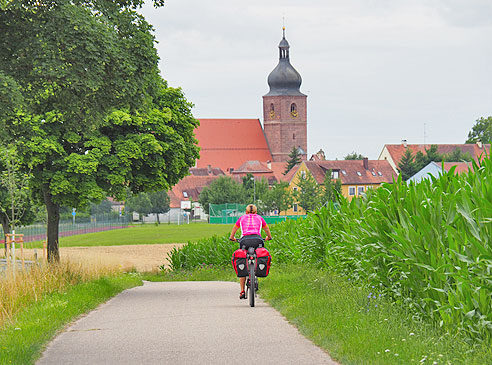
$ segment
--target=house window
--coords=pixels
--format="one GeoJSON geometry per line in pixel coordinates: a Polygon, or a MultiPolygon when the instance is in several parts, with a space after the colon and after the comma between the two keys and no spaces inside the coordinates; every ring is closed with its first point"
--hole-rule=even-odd
{"type": "Polygon", "coordinates": [[[358,195],[360,195],[364,194],[365,188],[364,190],[364,186],[359,186],[357,190],[358,190],[358,195]]]}
{"type": "Polygon", "coordinates": [[[301,178],[305,179],[306,177],[306,171],[301,171],[301,178]]]}
{"type": "Polygon", "coordinates": [[[298,187],[293,187],[293,191],[296,192],[298,191],[298,187]]]}
{"type": "Polygon", "coordinates": [[[358,171],[356,172],[358,176],[362,176],[362,174],[358,171]]]}
{"type": "Polygon", "coordinates": [[[332,178],[334,179],[338,179],[339,177],[339,171],[337,170],[333,171],[332,172],[332,178]]]}
{"type": "Polygon", "coordinates": [[[298,212],[298,204],[296,203],[294,204],[293,205],[293,210],[294,212],[298,212]]]}
{"type": "Polygon", "coordinates": [[[188,198],[188,193],[185,191],[183,191],[183,196],[186,198],[188,198]]]}
{"type": "Polygon", "coordinates": [[[349,196],[355,196],[356,191],[356,187],[354,186],[350,186],[348,189],[349,196]]]}

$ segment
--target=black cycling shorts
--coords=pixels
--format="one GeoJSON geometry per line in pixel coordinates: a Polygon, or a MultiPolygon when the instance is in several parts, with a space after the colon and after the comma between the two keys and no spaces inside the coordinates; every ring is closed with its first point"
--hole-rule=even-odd
{"type": "Polygon", "coordinates": [[[259,235],[248,235],[241,237],[239,240],[239,248],[241,249],[245,246],[246,250],[250,247],[257,248],[261,245],[264,246],[264,242],[261,236],[259,235]]]}

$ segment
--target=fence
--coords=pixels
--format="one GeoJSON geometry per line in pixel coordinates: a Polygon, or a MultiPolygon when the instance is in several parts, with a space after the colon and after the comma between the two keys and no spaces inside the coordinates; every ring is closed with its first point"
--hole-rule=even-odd
{"type": "Polygon", "coordinates": [[[209,223],[216,224],[229,224],[235,223],[240,216],[244,214],[247,204],[225,203],[227,204],[209,204],[209,223]]]}
{"type": "MultiPolygon", "coordinates": [[[[59,236],[63,237],[81,234],[124,228],[128,227],[130,218],[129,216],[122,216],[111,214],[103,214],[87,217],[76,218],[73,220],[61,220],[59,224],[59,236]]],[[[16,228],[16,234],[24,234],[24,242],[40,241],[46,239],[46,235],[47,227],[45,222],[16,228]]],[[[0,228],[0,232],[3,244],[4,230],[0,228]]]]}
{"type": "MultiPolygon", "coordinates": [[[[228,203],[226,204],[210,204],[209,211],[209,223],[214,224],[232,224],[236,222],[239,217],[245,214],[246,204],[234,204],[228,203]]],[[[296,220],[300,218],[304,218],[306,215],[284,215],[280,216],[263,216],[267,224],[272,224],[284,221],[288,219],[296,220]]]]}

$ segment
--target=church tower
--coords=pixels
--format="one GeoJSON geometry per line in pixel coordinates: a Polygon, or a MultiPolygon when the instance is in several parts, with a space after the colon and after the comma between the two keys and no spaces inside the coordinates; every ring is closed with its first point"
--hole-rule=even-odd
{"type": "Polygon", "coordinates": [[[263,98],[264,120],[264,130],[273,158],[273,162],[282,162],[288,160],[288,156],[293,147],[299,148],[302,160],[306,160],[307,154],[307,96],[300,92],[299,88],[302,82],[301,76],[290,63],[289,56],[289,50],[290,46],[285,37],[285,28],[283,28],[283,37],[279,45],[279,63],[268,77],[268,82],[270,90],[263,98]]]}

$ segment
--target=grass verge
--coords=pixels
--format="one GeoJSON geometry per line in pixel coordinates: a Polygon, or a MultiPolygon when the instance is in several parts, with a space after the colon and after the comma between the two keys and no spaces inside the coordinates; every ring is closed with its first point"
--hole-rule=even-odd
{"type": "Polygon", "coordinates": [[[102,303],[125,289],[140,285],[142,282],[139,274],[122,274],[114,277],[106,277],[68,287],[65,291],[48,294],[38,301],[25,306],[11,321],[6,321],[0,329],[0,364],[32,364],[40,355],[46,343],[51,340],[60,329],[79,316],[95,308],[102,303]]]}
{"type": "MultiPolygon", "coordinates": [[[[232,224],[225,225],[219,224],[197,223],[191,223],[186,225],[164,224],[157,225],[153,224],[141,224],[127,228],[78,235],[60,238],[60,247],[106,246],[150,244],[181,243],[186,243],[189,241],[195,241],[215,235],[222,235],[232,230],[232,224]]],[[[42,247],[42,242],[38,242],[26,243],[25,248],[38,248],[42,247]]]]}
{"type": "MultiPolygon", "coordinates": [[[[412,317],[411,313],[403,308],[396,306],[378,292],[377,288],[360,288],[341,278],[322,270],[291,265],[273,267],[269,277],[260,281],[260,295],[299,329],[301,333],[325,350],[335,359],[343,364],[492,364],[492,350],[489,343],[467,343],[459,334],[452,335],[423,321],[412,317]]],[[[232,267],[223,269],[204,265],[200,268],[145,276],[145,280],[155,281],[216,280],[236,280],[232,267]]]]}

